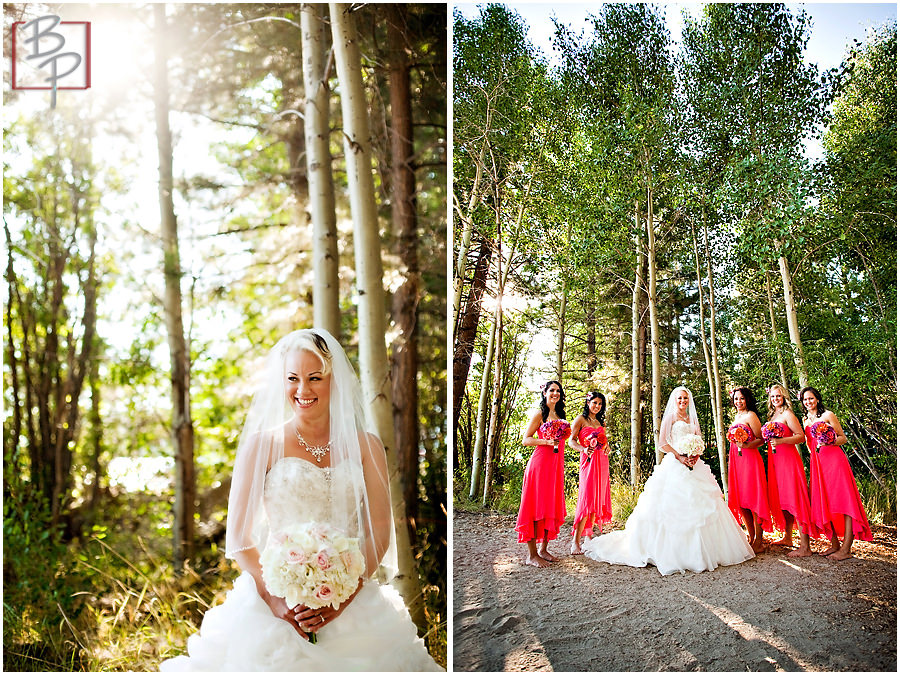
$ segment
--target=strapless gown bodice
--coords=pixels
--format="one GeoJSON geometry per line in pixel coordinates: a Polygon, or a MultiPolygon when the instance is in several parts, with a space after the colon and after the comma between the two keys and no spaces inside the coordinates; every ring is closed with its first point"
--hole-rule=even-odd
{"type": "Polygon", "coordinates": [[[344,464],[333,467],[321,467],[301,458],[287,456],[283,458],[274,465],[267,474],[264,490],[264,503],[270,531],[274,532],[301,522],[326,522],[345,531],[350,536],[357,536],[357,525],[346,522],[336,522],[337,517],[333,512],[332,485],[345,486],[338,498],[345,498],[351,503],[353,499],[353,485],[362,483],[361,471],[358,467],[350,468],[344,464]]]}

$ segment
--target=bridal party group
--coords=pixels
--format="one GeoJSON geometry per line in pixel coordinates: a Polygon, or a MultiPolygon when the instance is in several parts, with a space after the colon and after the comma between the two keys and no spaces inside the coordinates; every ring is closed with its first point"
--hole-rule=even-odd
{"type": "Polygon", "coordinates": [[[570,424],[566,416],[566,395],[560,382],[553,380],[542,386],[540,410],[533,415],[524,432],[523,445],[535,448],[526,466],[516,529],[519,542],[527,544],[526,564],[544,568],[560,559],[549,550],[549,542],[557,539],[566,517],[564,458],[566,444],[579,454],[579,488],[568,553],[610,563],[641,567],[652,563],[662,575],[688,571],[700,572],[747,561],[771,545],[791,548],[788,557],[812,556],[811,539],[827,539],[831,545],[819,554],[836,561],[849,559],[854,540],[872,541],[872,534],[848,459],[841,447],[848,440],[836,415],[825,407],[819,390],[807,385],[798,394],[803,411],[802,423],[792,409],[790,393],[779,383],[767,388],[766,411],[760,412],[755,395],[748,387],[736,387],[730,394],[734,418],[726,433],[729,441],[727,500],[702,456],[705,447],[691,391],[682,386],[671,392],[661,423],[657,446],[664,456],[649,478],[623,530],[602,534],[604,524],[612,520],[608,441],[605,429],[606,397],[596,390],[586,394],[581,411],[570,424]],[[809,481],[799,448],[804,443],[809,452],[809,481]],[[766,541],[764,533],[783,532],[778,541],[766,541]],[[793,530],[797,529],[799,546],[794,546],[793,530]],[[593,536],[595,525],[602,535],[593,536]]]}

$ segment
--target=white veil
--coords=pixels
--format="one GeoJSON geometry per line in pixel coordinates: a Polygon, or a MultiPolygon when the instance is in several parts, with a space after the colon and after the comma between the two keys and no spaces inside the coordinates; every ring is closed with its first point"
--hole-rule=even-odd
{"type": "Polygon", "coordinates": [[[688,418],[693,432],[701,436],[701,431],[692,393],[683,385],[675,388],[671,393],[664,412],[660,428],[660,440],[658,444],[661,450],[662,442],[672,446],[672,427],[677,418],[677,398],[680,391],[687,392],[689,398],[688,413],[688,418]]]}
{"type": "Polygon", "coordinates": [[[263,501],[266,472],[284,457],[286,426],[295,416],[286,392],[286,359],[291,354],[302,349],[311,352],[322,360],[324,372],[331,371],[330,404],[331,469],[345,467],[351,470],[333,470],[328,484],[332,524],[346,524],[351,536],[358,536],[367,560],[367,574],[373,573],[380,562],[382,568],[379,577],[383,580],[396,574],[397,560],[385,451],[363,407],[359,382],[343,349],[333,336],[323,329],[305,329],[295,331],[283,337],[268,354],[262,379],[254,395],[239,442],[230,490],[226,534],[226,557],[233,559],[239,551],[256,548],[261,552],[267,543],[268,531],[263,501]]]}

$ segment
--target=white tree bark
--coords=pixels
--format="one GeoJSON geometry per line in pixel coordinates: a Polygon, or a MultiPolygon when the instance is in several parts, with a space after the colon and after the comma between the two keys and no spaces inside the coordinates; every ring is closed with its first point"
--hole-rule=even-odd
{"type": "Polygon", "coordinates": [[[472,469],[470,478],[469,497],[472,501],[477,498],[481,476],[486,432],[487,412],[494,352],[495,338],[497,332],[501,307],[499,298],[492,322],[491,331],[483,364],[483,369],[476,422],[476,436],[473,451],[472,469]]]}
{"type": "Polygon", "coordinates": [[[367,101],[365,97],[356,28],[347,4],[329,3],[333,45],[340,88],[345,155],[351,211],[354,227],[354,250],[359,298],[358,308],[360,373],[364,400],[370,411],[387,453],[398,556],[399,573],[394,582],[408,606],[419,602],[421,593],[409,539],[393,425],[389,362],[385,340],[385,306],[380,239],[375,200],[367,101]]]}
{"type": "Polygon", "coordinates": [[[794,359],[798,374],[801,389],[808,386],[808,377],[799,330],[796,308],[794,300],[791,274],[786,257],[780,256],[779,262],[785,301],[785,310],[790,338],[794,348],[794,359]]]}
{"type": "Polygon", "coordinates": [[[632,380],[631,403],[631,432],[630,453],[631,485],[636,488],[639,480],[639,462],[641,451],[641,418],[640,413],[641,391],[640,347],[639,340],[641,321],[641,302],[643,283],[642,273],[644,262],[644,252],[640,225],[639,202],[635,200],[635,251],[636,255],[635,274],[632,301],[632,380]]]}
{"type": "Polygon", "coordinates": [[[314,326],[325,329],[340,340],[339,280],[335,201],[330,148],[330,118],[328,76],[326,72],[326,6],[320,3],[302,3],[301,8],[301,25],[304,85],[306,100],[304,111],[304,126],[309,197],[309,206],[313,227],[313,296],[314,326]]]}
{"type": "MultiPolygon", "coordinates": [[[[709,291],[710,323],[710,336],[711,356],[713,371],[713,381],[715,389],[715,395],[714,407],[717,412],[717,420],[716,437],[717,447],[725,447],[724,410],[722,406],[722,396],[717,347],[717,339],[715,319],[715,289],[708,238],[708,233],[704,214],[703,225],[704,245],[706,257],[708,285],[709,291]]],[[[721,477],[723,492],[726,497],[728,492],[728,476],[726,454],[720,454],[721,477]]]]}
{"type": "MultiPolygon", "coordinates": [[[[777,349],[778,339],[774,308],[768,269],[764,271],[765,277],[768,304],[772,339],[772,343],[777,349]]],[[[778,364],[781,378],[780,381],[786,392],[789,391],[786,371],[780,349],[779,349],[776,354],[778,364]]]]}
{"type": "Polygon", "coordinates": [[[657,307],[657,279],[655,226],[653,216],[652,198],[653,194],[652,189],[648,189],[647,193],[648,273],[648,299],[651,336],[652,399],[653,433],[656,450],[656,464],[660,463],[663,456],[659,442],[661,385],[661,375],[658,314],[657,307]]]}

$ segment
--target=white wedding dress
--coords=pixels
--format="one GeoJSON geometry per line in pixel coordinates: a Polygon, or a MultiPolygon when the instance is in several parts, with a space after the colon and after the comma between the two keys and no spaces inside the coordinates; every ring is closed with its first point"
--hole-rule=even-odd
{"type": "MultiPolygon", "coordinates": [[[[597,561],[639,567],[654,564],[662,575],[688,571],[700,572],[714,569],[718,566],[741,563],[754,557],[754,553],[741,529],[725,503],[721,490],[708,466],[700,459],[692,470],[683,465],[670,453],[666,453],[661,463],[654,468],[624,529],[594,538],[582,545],[585,555],[597,561]]],[[[672,425],[671,444],[692,431],[690,425],[679,420],[672,425]]]]}
{"type": "MultiPolygon", "coordinates": [[[[167,660],[160,665],[160,671],[442,671],[429,655],[400,595],[393,587],[368,580],[340,616],[317,633],[317,644],[311,644],[298,635],[288,622],[276,617],[258,594],[252,576],[245,571],[238,578],[222,604],[205,613],[199,632],[188,639],[187,647],[189,655],[167,660]]],[[[324,469],[300,458],[285,457],[274,465],[266,477],[264,501],[271,532],[300,520],[307,522],[323,522],[328,511],[326,483],[340,478],[339,472],[351,469],[324,469]]]]}

